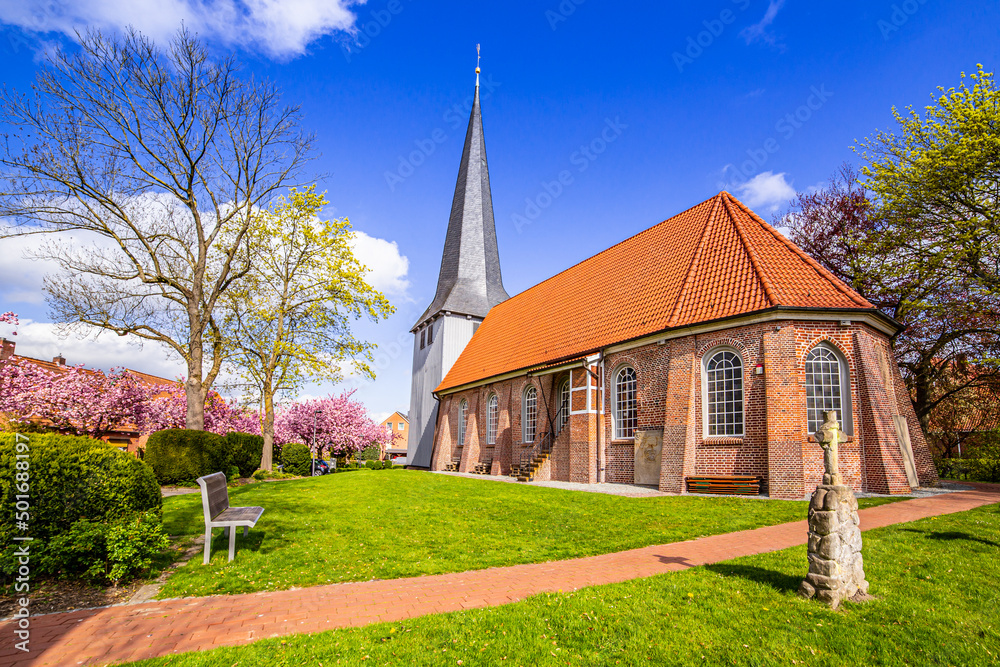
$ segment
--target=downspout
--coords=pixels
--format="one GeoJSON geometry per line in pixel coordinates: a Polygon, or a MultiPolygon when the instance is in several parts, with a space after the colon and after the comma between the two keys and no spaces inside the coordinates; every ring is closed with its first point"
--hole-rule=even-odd
{"type": "Polygon", "coordinates": [[[604,411],[605,399],[605,384],[604,379],[605,361],[603,352],[601,350],[599,360],[599,369],[598,373],[599,391],[599,399],[596,416],[597,426],[597,454],[598,476],[598,483],[605,483],[605,454],[602,444],[602,434],[605,426],[601,417],[604,411]]]}

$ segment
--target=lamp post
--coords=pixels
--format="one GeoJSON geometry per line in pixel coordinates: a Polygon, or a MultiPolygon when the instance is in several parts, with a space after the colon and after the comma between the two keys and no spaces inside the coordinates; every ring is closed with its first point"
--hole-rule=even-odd
{"type": "Polygon", "coordinates": [[[316,448],[316,433],[318,416],[321,414],[321,410],[318,409],[314,411],[313,437],[312,440],[312,464],[311,475],[314,476],[315,474],[316,448]]]}

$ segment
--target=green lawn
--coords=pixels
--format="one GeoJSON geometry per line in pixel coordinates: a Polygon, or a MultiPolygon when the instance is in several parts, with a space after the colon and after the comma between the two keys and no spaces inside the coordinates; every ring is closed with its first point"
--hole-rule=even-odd
{"type": "MultiPolygon", "coordinates": [[[[160,597],[275,590],[337,582],[396,578],[594,555],[803,519],[807,503],[735,498],[674,497],[632,498],[503,483],[405,470],[363,471],[300,480],[257,484],[230,490],[231,505],[263,505],[265,513],[248,538],[237,537],[237,557],[231,564],[226,561],[227,542],[216,529],[211,563],[204,567],[199,556],[173,574],[160,591],[160,597]]],[[[198,535],[204,530],[200,495],[182,495],[164,499],[164,522],[170,535],[198,535]]],[[[863,499],[862,506],[877,505],[890,499],[863,499]]]]}
{"type": "Polygon", "coordinates": [[[963,665],[980,666],[1000,663],[1000,598],[997,565],[1000,554],[1000,507],[996,506],[865,532],[866,573],[876,600],[860,605],[845,603],[839,612],[796,596],[796,589],[807,570],[805,546],[630,582],[589,588],[570,594],[544,594],[507,606],[416,618],[405,622],[264,640],[243,647],[184,654],[135,663],[147,667],[294,665],[462,665],[466,666],[603,665],[963,665]]]}

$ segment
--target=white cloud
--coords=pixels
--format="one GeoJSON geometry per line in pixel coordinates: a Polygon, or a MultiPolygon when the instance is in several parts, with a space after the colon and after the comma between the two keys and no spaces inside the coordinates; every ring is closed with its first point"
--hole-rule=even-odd
{"type": "Polygon", "coordinates": [[[40,304],[44,302],[44,296],[41,290],[42,280],[45,274],[52,271],[53,267],[49,263],[38,260],[33,260],[26,257],[26,251],[36,248],[38,244],[38,237],[14,237],[2,239],[2,253],[3,261],[0,261],[0,302],[7,304],[17,303],[40,304]]]}
{"type": "Polygon", "coordinates": [[[131,26],[159,42],[169,39],[183,23],[191,31],[205,38],[218,40],[227,45],[259,50],[276,57],[290,57],[302,54],[311,42],[325,35],[353,29],[356,17],[347,7],[366,0],[28,0],[19,2],[0,0],[0,22],[17,26],[36,34],[61,33],[71,38],[89,28],[116,29],[131,26]]]}
{"type": "Polygon", "coordinates": [[[776,41],[776,37],[766,29],[773,23],[785,0],[770,0],[769,4],[764,16],[759,22],[746,27],[741,31],[740,35],[745,38],[747,45],[759,39],[770,45],[774,45],[776,41]]]}
{"type": "Polygon", "coordinates": [[[405,296],[410,284],[407,278],[409,263],[408,257],[400,254],[397,243],[369,236],[363,232],[354,230],[353,251],[357,259],[368,268],[367,280],[370,285],[388,295],[405,296]]]}
{"type": "Polygon", "coordinates": [[[170,379],[187,375],[183,364],[166,349],[154,343],[147,342],[141,347],[137,345],[138,339],[131,336],[121,337],[105,332],[96,337],[90,336],[83,338],[73,334],[61,333],[56,324],[22,319],[17,329],[17,335],[8,339],[16,343],[15,354],[45,360],[50,360],[61,354],[70,366],[83,364],[87,367],[108,370],[113,367],[124,367],[170,379]]]}
{"type": "Polygon", "coordinates": [[[769,170],[756,175],[751,179],[737,186],[740,197],[748,206],[754,209],[762,208],[774,213],[796,195],[796,190],[786,179],[786,173],[775,174],[769,170]]]}

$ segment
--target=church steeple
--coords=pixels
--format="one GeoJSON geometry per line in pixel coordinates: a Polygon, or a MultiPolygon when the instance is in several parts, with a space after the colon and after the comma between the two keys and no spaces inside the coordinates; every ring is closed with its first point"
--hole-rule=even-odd
{"type": "Polygon", "coordinates": [[[479,68],[477,63],[475,93],[455,190],[435,296],[431,304],[415,324],[414,329],[439,313],[445,311],[482,319],[493,306],[509,298],[502,283],[479,96],[479,68]]]}
{"type": "Polygon", "coordinates": [[[502,283],[479,97],[479,70],[478,62],[476,88],[461,160],[434,300],[412,328],[414,336],[408,451],[409,464],[418,467],[430,467],[439,404],[433,392],[471,339],[491,308],[509,298],[502,283]]]}

